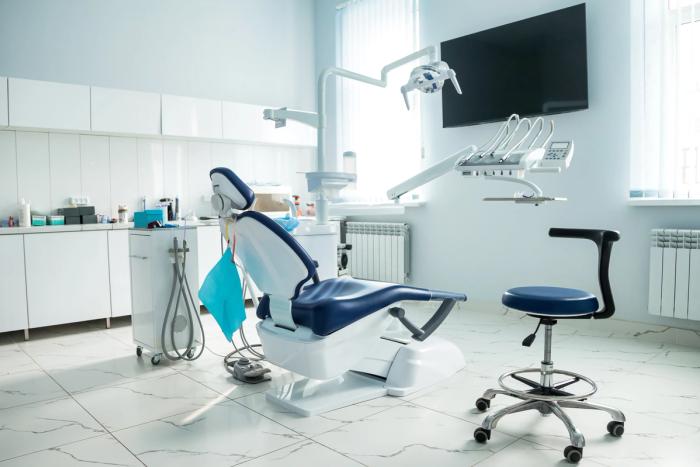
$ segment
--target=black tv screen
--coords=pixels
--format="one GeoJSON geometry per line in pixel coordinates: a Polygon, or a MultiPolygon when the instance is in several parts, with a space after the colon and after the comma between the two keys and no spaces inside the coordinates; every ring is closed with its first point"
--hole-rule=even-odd
{"type": "Polygon", "coordinates": [[[581,4],[443,42],[441,46],[441,56],[456,72],[463,94],[459,96],[451,85],[443,87],[442,95],[443,127],[455,127],[502,120],[514,113],[524,116],[530,116],[568,112],[588,108],[587,61],[585,4],[581,4]]]}

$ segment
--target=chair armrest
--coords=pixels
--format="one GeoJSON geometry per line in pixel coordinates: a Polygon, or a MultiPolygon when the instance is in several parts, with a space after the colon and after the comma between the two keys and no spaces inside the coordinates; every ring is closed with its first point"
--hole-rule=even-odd
{"type": "Polygon", "coordinates": [[[586,239],[594,242],[598,249],[598,279],[603,301],[603,308],[598,311],[592,316],[597,319],[603,319],[611,317],[615,311],[615,306],[609,279],[609,265],[612,247],[613,243],[621,239],[619,232],[610,230],[590,229],[558,228],[551,228],[549,231],[549,237],[586,239]]]}
{"type": "Polygon", "coordinates": [[[389,312],[391,316],[398,319],[412,334],[412,338],[418,341],[423,341],[433,334],[447,317],[457,302],[455,299],[447,299],[443,300],[440,306],[427,322],[420,328],[409,320],[405,315],[405,310],[399,307],[390,308],[389,312]]]}

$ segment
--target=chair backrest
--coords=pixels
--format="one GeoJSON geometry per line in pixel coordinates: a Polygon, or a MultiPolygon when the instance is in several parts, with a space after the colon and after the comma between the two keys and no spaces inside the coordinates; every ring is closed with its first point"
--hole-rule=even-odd
{"type": "Polygon", "coordinates": [[[318,279],[315,263],[301,245],[294,238],[272,219],[261,213],[253,211],[248,211],[239,215],[234,228],[236,245],[235,252],[253,281],[265,294],[282,299],[291,300],[297,297],[303,285],[312,279],[318,279]]]}
{"type": "Polygon", "coordinates": [[[220,195],[230,200],[231,208],[238,210],[242,210],[249,209],[255,201],[255,195],[251,188],[246,184],[230,169],[223,167],[218,167],[210,170],[210,177],[215,195],[220,195]]]}
{"type": "Polygon", "coordinates": [[[551,228],[549,231],[549,237],[574,238],[587,239],[593,241],[596,245],[598,249],[598,279],[603,301],[603,308],[598,311],[592,316],[597,319],[603,319],[611,317],[615,311],[615,305],[609,278],[609,265],[613,243],[619,241],[621,237],[619,232],[611,230],[589,229],[551,228]]]}

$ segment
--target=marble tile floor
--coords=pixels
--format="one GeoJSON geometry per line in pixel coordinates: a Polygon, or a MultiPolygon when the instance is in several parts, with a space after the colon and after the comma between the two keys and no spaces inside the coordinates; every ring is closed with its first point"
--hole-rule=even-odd
{"type": "MultiPolygon", "coordinates": [[[[26,343],[21,333],[0,334],[0,467],[49,465],[170,466],[383,466],[541,466],[566,464],[561,453],[569,443],[567,433],[557,419],[529,412],[504,417],[487,445],[476,444],[471,435],[484,416],[473,408],[474,401],[486,388],[495,386],[498,374],[513,368],[540,364],[542,334],[531,348],[523,348],[519,342],[534,329],[535,321],[510,311],[466,309],[455,310],[438,332],[461,347],[468,363],[465,369],[448,380],[403,398],[383,397],[313,417],[299,417],[266,403],[264,392],[270,385],[292,381],[293,375],[275,367],[272,383],[257,385],[236,384],[222,366],[221,356],[231,349],[208,314],[203,315],[208,342],[202,358],[194,362],[164,362],[154,368],[148,358],[136,358],[129,319],[113,320],[111,329],[105,329],[103,321],[34,330],[26,343]]],[[[649,328],[636,324],[610,320],[596,323],[572,322],[555,326],[554,363],[558,367],[584,373],[600,384],[595,401],[624,409],[628,419],[624,436],[618,439],[606,434],[607,414],[572,410],[568,412],[588,440],[581,466],[681,466],[700,465],[700,347],[678,345],[679,338],[662,339],[665,329],[649,328]]],[[[516,401],[500,395],[492,403],[493,410],[516,401]]],[[[430,311],[417,305],[409,307],[418,320],[430,311]]],[[[253,318],[246,322],[249,336],[255,336],[253,318]]],[[[692,335],[679,340],[692,343],[692,335]]]]}

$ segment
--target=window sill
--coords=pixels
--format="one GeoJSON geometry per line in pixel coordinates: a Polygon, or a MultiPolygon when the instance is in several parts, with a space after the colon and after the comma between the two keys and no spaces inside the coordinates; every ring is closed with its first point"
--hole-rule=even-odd
{"type": "Polygon", "coordinates": [[[668,206],[672,207],[695,206],[700,207],[700,199],[667,198],[630,198],[627,205],[641,207],[655,207],[668,206]]]}
{"type": "Polygon", "coordinates": [[[329,207],[329,213],[331,216],[346,217],[350,216],[401,215],[405,213],[406,208],[420,207],[426,205],[425,201],[413,201],[415,202],[395,203],[380,203],[376,204],[354,203],[332,203],[329,207]]]}

